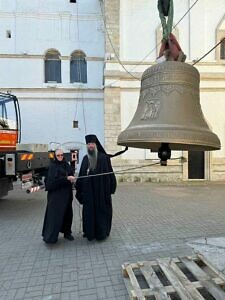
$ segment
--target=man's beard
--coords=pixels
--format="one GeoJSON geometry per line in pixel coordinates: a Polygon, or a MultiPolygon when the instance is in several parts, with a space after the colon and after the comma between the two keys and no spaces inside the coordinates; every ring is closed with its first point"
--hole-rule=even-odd
{"type": "Polygon", "coordinates": [[[97,150],[96,148],[92,150],[88,149],[88,154],[87,152],[89,163],[89,170],[94,170],[96,168],[97,162],[97,150]]]}

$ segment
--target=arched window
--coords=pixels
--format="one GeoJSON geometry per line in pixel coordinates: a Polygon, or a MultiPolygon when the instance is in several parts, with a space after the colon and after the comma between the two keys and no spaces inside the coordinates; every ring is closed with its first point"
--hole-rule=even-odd
{"type": "Polygon", "coordinates": [[[225,38],[223,39],[222,40],[222,41],[220,45],[220,59],[223,59],[224,61],[225,57],[225,38]]]}
{"type": "Polygon", "coordinates": [[[48,50],[45,56],[45,82],[54,82],[61,83],[61,64],[60,53],[56,50],[48,50]]]}
{"type": "Polygon", "coordinates": [[[219,46],[215,49],[216,56],[216,60],[225,60],[225,39],[224,41],[225,35],[225,14],[220,21],[216,29],[216,40],[217,42],[221,42],[219,46]]]}
{"type": "Polygon", "coordinates": [[[76,51],[72,53],[70,63],[70,81],[71,83],[78,82],[87,83],[87,65],[86,58],[85,54],[81,51],[76,51]]]}

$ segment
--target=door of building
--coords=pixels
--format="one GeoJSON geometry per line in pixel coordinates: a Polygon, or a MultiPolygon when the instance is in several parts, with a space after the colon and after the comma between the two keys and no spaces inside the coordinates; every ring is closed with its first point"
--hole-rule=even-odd
{"type": "Polygon", "coordinates": [[[188,179],[205,179],[205,158],[204,151],[189,151],[188,154],[188,179]]]}

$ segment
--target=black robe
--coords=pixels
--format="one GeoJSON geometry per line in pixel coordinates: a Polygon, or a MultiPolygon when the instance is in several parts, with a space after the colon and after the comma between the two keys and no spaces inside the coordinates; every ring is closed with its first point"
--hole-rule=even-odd
{"type": "Polygon", "coordinates": [[[74,175],[71,166],[65,161],[60,162],[56,160],[51,163],[49,168],[48,175],[46,179],[46,190],[48,191],[47,198],[47,204],[44,221],[42,233],[43,239],[46,243],[56,243],[58,239],[59,232],[63,232],[65,236],[71,234],[71,230],[73,215],[72,205],[73,195],[72,190],[72,186],[71,182],[67,180],[67,176],[74,175]]]}
{"type": "MultiPolygon", "coordinates": [[[[87,175],[88,170],[89,166],[88,156],[87,155],[83,158],[78,178],[76,182],[76,197],[81,204],[83,204],[83,210],[82,214],[83,220],[83,231],[85,236],[90,240],[96,239],[101,240],[105,239],[110,234],[112,221],[112,203],[111,194],[115,193],[116,187],[116,178],[114,174],[83,178],[79,178],[79,176],[83,176],[87,175]]],[[[90,171],[88,175],[98,174],[103,173],[113,172],[110,159],[108,155],[98,152],[96,169],[94,171],[90,171]]]]}

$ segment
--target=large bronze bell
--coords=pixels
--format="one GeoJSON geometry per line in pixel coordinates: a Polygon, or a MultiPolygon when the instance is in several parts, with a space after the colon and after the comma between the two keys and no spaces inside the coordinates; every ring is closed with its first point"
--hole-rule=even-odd
{"type": "Polygon", "coordinates": [[[138,107],[134,116],[128,128],[119,134],[117,144],[130,147],[151,149],[153,151],[157,151],[162,148],[174,150],[215,150],[220,149],[220,142],[217,136],[209,128],[201,110],[199,92],[199,87],[200,75],[196,68],[183,62],[171,61],[165,61],[165,62],[157,64],[149,68],[143,73],[141,81],[141,89],[138,107]]]}

